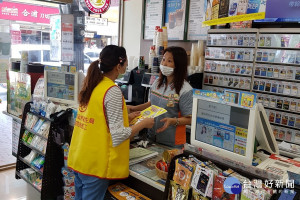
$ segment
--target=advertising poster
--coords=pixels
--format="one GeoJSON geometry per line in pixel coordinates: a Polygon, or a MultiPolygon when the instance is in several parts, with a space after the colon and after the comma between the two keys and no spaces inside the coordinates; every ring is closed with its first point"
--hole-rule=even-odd
{"type": "Polygon", "coordinates": [[[206,0],[207,4],[206,9],[206,21],[202,23],[208,26],[229,23],[261,19],[265,19],[266,5],[267,0],[206,0]]]}
{"type": "Polygon", "coordinates": [[[25,104],[31,99],[31,78],[29,74],[17,72],[9,71],[7,71],[7,89],[8,87],[7,96],[7,112],[18,117],[22,115],[25,104]]]}
{"type": "Polygon", "coordinates": [[[62,43],[61,45],[62,49],[62,61],[73,61],[74,48],[74,44],[73,39],[74,38],[73,31],[73,24],[71,23],[62,23],[62,37],[61,35],[62,43]]]}
{"type": "Polygon", "coordinates": [[[186,7],[186,0],[166,0],[165,20],[165,26],[167,27],[168,33],[168,40],[183,40],[184,38],[185,19],[186,7]]]}
{"type": "Polygon", "coordinates": [[[163,1],[159,0],[148,0],[146,1],[145,10],[145,20],[144,35],[144,39],[153,39],[155,31],[155,27],[157,26],[161,26],[162,25],[163,9],[163,1]]]}
{"type": "Polygon", "coordinates": [[[51,16],[50,21],[51,30],[50,35],[50,60],[55,61],[60,61],[61,57],[61,16],[57,15],[53,15],[55,16],[51,16]]]}
{"type": "Polygon", "coordinates": [[[206,40],[207,38],[207,32],[209,28],[210,27],[204,27],[203,28],[202,23],[205,19],[205,0],[190,0],[189,9],[188,31],[187,36],[187,40],[206,40]]]}
{"type": "Polygon", "coordinates": [[[196,133],[196,140],[224,149],[237,154],[245,156],[246,155],[247,135],[247,129],[245,129],[238,127],[209,120],[198,117],[197,118],[197,125],[196,130],[200,130],[196,133]]]}
{"type": "Polygon", "coordinates": [[[47,82],[47,96],[61,99],[72,100],[73,102],[74,98],[75,74],[66,74],[58,72],[50,72],[48,73],[47,82]]]}

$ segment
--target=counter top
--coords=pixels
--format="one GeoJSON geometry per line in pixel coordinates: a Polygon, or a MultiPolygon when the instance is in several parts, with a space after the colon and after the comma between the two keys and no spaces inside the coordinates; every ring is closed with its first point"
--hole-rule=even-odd
{"type": "Polygon", "coordinates": [[[132,165],[129,167],[130,171],[130,176],[131,176],[163,192],[164,193],[166,180],[164,180],[160,178],[156,175],[156,172],[155,165],[158,160],[162,159],[162,155],[165,150],[170,149],[172,148],[164,146],[158,144],[154,144],[149,147],[147,147],[147,149],[158,152],[157,156],[148,160],[132,165]]]}

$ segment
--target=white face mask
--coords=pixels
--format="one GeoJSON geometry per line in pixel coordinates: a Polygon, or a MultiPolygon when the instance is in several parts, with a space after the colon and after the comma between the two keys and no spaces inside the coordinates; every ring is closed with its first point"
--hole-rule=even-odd
{"type": "Polygon", "coordinates": [[[169,76],[173,74],[174,68],[168,67],[169,66],[160,65],[160,69],[163,75],[168,76],[169,76]]]}

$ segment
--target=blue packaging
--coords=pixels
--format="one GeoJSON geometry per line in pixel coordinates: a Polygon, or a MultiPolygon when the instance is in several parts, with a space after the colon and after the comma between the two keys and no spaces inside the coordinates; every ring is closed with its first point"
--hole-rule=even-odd
{"type": "Polygon", "coordinates": [[[259,11],[260,6],[261,4],[261,0],[249,0],[248,3],[248,4],[247,14],[254,13],[258,13],[259,11]]]}

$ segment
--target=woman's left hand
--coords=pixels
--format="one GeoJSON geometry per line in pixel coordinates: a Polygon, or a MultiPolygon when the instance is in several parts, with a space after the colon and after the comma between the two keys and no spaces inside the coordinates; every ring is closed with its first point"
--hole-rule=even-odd
{"type": "Polygon", "coordinates": [[[172,118],[165,118],[161,120],[160,121],[160,122],[164,122],[164,124],[161,128],[157,129],[156,133],[159,133],[164,131],[165,130],[171,125],[175,124],[176,122],[173,121],[176,119],[172,118]]]}
{"type": "Polygon", "coordinates": [[[138,112],[133,112],[129,114],[128,113],[129,122],[130,122],[136,117],[140,115],[140,111],[136,111],[138,112]]]}

